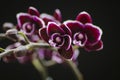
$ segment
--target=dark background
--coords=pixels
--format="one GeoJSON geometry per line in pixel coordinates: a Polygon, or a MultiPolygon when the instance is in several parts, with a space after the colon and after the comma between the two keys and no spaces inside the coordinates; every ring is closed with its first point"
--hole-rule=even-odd
{"type": "MultiPolygon", "coordinates": [[[[70,0],[23,0],[1,0],[0,3],[0,30],[2,33],[2,27],[1,27],[4,22],[14,22],[12,23],[16,24],[16,14],[20,12],[26,12],[29,6],[33,6],[37,8],[41,13],[44,12],[51,14],[53,13],[56,8],[59,8],[61,11],[63,16],[63,20],[71,19],[75,19],[75,18],[79,12],[84,11],[86,11],[91,14],[91,15],[93,19],[93,23],[101,27],[103,31],[103,34],[102,39],[104,43],[104,49],[98,52],[91,52],[89,53],[83,50],[80,51],[81,53],[79,57],[79,70],[83,73],[84,79],[85,80],[119,80],[118,78],[119,76],[118,71],[119,73],[118,68],[119,61],[118,59],[120,55],[120,53],[118,52],[120,48],[119,45],[120,45],[119,38],[119,26],[118,24],[120,23],[119,12],[120,10],[118,5],[116,4],[118,3],[117,0],[70,0]]],[[[18,63],[5,63],[1,61],[0,64],[0,80],[40,80],[40,77],[38,73],[33,67],[32,65],[28,63],[29,64],[22,65],[18,63]]],[[[56,65],[53,67],[51,67],[48,69],[51,76],[53,76],[54,80],[75,80],[74,76],[72,72],[66,65],[66,67],[62,65],[56,65]]],[[[0,41],[0,45],[1,47],[5,47],[7,42],[3,41],[0,41]]]]}

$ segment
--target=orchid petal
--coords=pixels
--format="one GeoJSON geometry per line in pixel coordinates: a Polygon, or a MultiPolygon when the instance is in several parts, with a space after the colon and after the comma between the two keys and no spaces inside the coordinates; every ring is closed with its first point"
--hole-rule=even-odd
{"type": "Polygon", "coordinates": [[[29,7],[28,12],[29,14],[34,15],[39,17],[40,15],[39,11],[35,8],[33,7],[29,7]]]}
{"type": "Polygon", "coordinates": [[[67,34],[71,36],[72,36],[72,34],[71,30],[68,28],[69,27],[64,24],[60,24],[62,25],[60,26],[65,32],[65,34],[67,34]]]}
{"type": "Polygon", "coordinates": [[[40,28],[39,31],[39,36],[44,40],[47,42],[48,42],[49,38],[46,31],[46,28],[40,28]]]}
{"type": "Polygon", "coordinates": [[[97,42],[101,39],[102,31],[100,28],[90,23],[86,23],[88,24],[85,24],[85,32],[87,36],[88,40],[87,41],[87,45],[93,45],[97,43],[95,42],[97,42]]]}
{"type": "Polygon", "coordinates": [[[84,26],[83,24],[77,21],[67,20],[69,21],[66,21],[62,24],[65,24],[67,27],[68,25],[68,27],[71,31],[73,35],[78,32],[83,32],[84,26]]]}
{"type": "Polygon", "coordinates": [[[92,51],[98,51],[102,49],[103,49],[103,42],[101,40],[93,46],[87,45],[85,46],[85,50],[89,52],[92,51]]]}
{"type": "Polygon", "coordinates": [[[61,13],[59,9],[56,9],[54,13],[54,15],[55,19],[61,22],[62,21],[62,17],[61,13]]]}
{"type": "Polygon", "coordinates": [[[73,55],[73,50],[71,46],[69,46],[71,47],[67,50],[63,48],[58,49],[58,51],[60,55],[67,59],[71,59],[73,55]]]}
{"type": "Polygon", "coordinates": [[[54,21],[56,19],[54,17],[48,14],[44,13],[43,12],[40,16],[40,18],[42,18],[44,20],[45,24],[46,24],[51,21],[54,21]]]}
{"type": "Polygon", "coordinates": [[[32,16],[35,23],[38,29],[44,27],[45,27],[45,25],[44,21],[40,18],[36,16],[32,16]]]}
{"type": "Polygon", "coordinates": [[[68,35],[64,35],[64,43],[62,47],[63,48],[67,50],[69,50],[71,45],[72,41],[71,37],[68,35]]]}
{"type": "Polygon", "coordinates": [[[77,17],[76,18],[77,21],[79,21],[84,24],[87,23],[92,23],[92,19],[89,13],[88,13],[84,11],[80,13],[79,13],[77,17]]]}
{"type": "Polygon", "coordinates": [[[32,18],[30,14],[24,13],[18,13],[16,17],[17,17],[18,27],[21,28],[24,23],[30,21],[31,23],[32,19],[32,18]]]}
{"type": "Polygon", "coordinates": [[[54,22],[48,22],[47,29],[47,34],[50,36],[55,33],[65,34],[63,33],[65,33],[63,29],[60,27],[54,22]]]}

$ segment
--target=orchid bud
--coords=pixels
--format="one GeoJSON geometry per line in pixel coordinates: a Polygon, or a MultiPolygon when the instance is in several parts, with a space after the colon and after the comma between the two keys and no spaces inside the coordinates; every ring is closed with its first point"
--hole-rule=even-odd
{"type": "Polygon", "coordinates": [[[16,48],[14,52],[16,58],[17,57],[25,56],[27,52],[27,50],[26,46],[21,46],[17,48],[16,48]]]}
{"type": "Polygon", "coordinates": [[[7,63],[12,62],[14,62],[16,59],[14,55],[15,54],[9,54],[11,55],[4,56],[2,59],[3,61],[7,63]]]}
{"type": "Polygon", "coordinates": [[[10,29],[6,31],[6,36],[12,40],[14,41],[18,40],[18,37],[17,32],[19,32],[15,29],[10,29]]]}
{"type": "Polygon", "coordinates": [[[13,24],[9,22],[5,22],[3,25],[3,29],[6,31],[15,27],[14,26],[13,24]]]}

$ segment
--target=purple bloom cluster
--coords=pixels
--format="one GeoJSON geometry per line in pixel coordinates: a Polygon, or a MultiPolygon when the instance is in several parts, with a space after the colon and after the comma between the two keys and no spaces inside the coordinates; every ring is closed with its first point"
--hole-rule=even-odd
{"type": "MultiPolygon", "coordinates": [[[[75,20],[67,20],[63,22],[62,21],[62,17],[61,13],[59,9],[56,9],[53,15],[51,15],[44,13],[39,13],[39,11],[35,8],[30,6],[27,13],[18,13],[17,16],[17,29],[21,31],[26,35],[27,35],[28,39],[29,39],[34,42],[41,40],[42,40],[47,43],[52,47],[58,50],[55,52],[51,50],[43,48],[37,50],[39,58],[45,58],[49,60],[50,59],[55,59],[61,61],[60,56],[60,55],[65,58],[67,59],[76,59],[77,57],[75,58],[75,51],[74,47],[76,47],[76,46],[84,49],[87,51],[97,51],[102,49],[103,47],[103,43],[101,39],[102,34],[102,30],[97,26],[92,23],[93,22],[91,17],[90,14],[84,11],[79,13],[76,18],[75,20]],[[57,53],[59,55],[53,55],[53,53],[57,53]]],[[[31,59],[31,54],[29,52],[26,54],[30,54],[30,57],[25,56],[17,58],[17,60],[23,62],[31,59]]]]}
{"type": "Polygon", "coordinates": [[[101,40],[102,30],[98,27],[92,23],[92,20],[91,15],[84,11],[78,14],[75,20],[68,20],[61,23],[62,19],[61,13],[59,9],[56,9],[54,14],[53,16],[45,13],[40,14],[37,9],[33,8],[35,7],[31,7],[28,9],[28,13],[21,13],[17,14],[18,25],[20,29],[22,29],[26,34],[27,35],[35,34],[39,33],[39,34],[41,38],[52,46],[57,48],[59,53],[65,58],[70,59],[73,55],[73,50],[72,45],[76,45],[81,47],[88,51],[96,51],[102,49],[103,45],[103,44],[101,40]],[[39,28],[39,32],[38,30],[39,28]]]}

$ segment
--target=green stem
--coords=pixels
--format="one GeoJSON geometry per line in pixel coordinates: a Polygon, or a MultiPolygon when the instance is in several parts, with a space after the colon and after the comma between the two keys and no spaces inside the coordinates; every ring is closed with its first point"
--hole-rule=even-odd
{"type": "Polygon", "coordinates": [[[22,45],[16,48],[8,50],[2,50],[2,49],[1,47],[2,52],[0,54],[0,58],[1,58],[9,54],[11,54],[15,51],[17,50],[18,51],[22,51],[22,49],[24,49],[28,50],[42,47],[46,47],[50,46],[46,43],[30,43],[24,46],[22,46],[22,45]],[[20,48],[23,47],[25,48],[20,48]]]}
{"type": "Polygon", "coordinates": [[[6,50],[0,47],[0,52],[4,52],[6,50]]]}
{"type": "Polygon", "coordinates": [[[22,32],[19,31],[18,34],[24,37],[25,40],[28,45],[30,42],[26,35],[22,32]]]}
{"type": "Polygon", "coordinates": [[[0,33],[0,40],[7,39],[11,40],[12,41],[16,41],[7,36],[6,35],[5,33],[0,33]]]}
{"type": "Polygon", "coordinates": [[[32,63],[33,65],[38,71],[42,76],[42,80],[47,80],[48,79],[48,75],[47,71],[45,67],[40,60],[36,59],[33,59],[32,63]]]}
{"type": "Polygon", "coordinates": [[[78,80],[83,80],[83,77],[81,73],[74,62],[71,60],[65,60],[65,61],[70,67],[73,71],[77,79],[78,80]]]}

